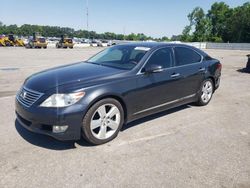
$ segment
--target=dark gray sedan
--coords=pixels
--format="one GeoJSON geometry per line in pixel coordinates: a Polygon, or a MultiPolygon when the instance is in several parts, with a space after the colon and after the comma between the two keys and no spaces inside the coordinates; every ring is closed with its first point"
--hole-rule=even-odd
{"type": "Polygon", "coordinates": [[[47,70],[33,75],[26,79],[22,87],[16,97],[16,112],[19,123],[29,130],[34,132],[48,135],[60,140],[75,140],[80,139],[82,135],[87,141],[93,144],[103,144],[115,138],[124,124],[145,116],[185,104],[195,102],[199,105],[207,105],[210,101],[214,92],[219,86],[222,66],[220,62],[200,50],[190,46],[179,44],[149,43],[131,43],[108,48],[92,57],[87,61],[59,67],[47,70]]]}

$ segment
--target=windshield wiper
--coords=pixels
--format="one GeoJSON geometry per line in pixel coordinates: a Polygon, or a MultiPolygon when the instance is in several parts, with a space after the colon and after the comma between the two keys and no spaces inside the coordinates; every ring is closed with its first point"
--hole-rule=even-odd
{"type": "Polygon", "coordinates": [[[85,61],[88,63],[97,65],[101,65],[102,67],[102,64],[93,62],[85,61]]]}

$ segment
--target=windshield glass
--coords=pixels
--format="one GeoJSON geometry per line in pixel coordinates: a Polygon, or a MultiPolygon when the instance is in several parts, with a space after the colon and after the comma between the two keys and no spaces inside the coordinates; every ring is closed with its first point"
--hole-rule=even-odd
{"type": "Polygon", "coordinates": [[[39,40],[38,38],[39,42],[44,43],[46,42],[45,38],[39,38],[39,40]]]}
{"type": "Polygon", "coordinates": [[[104,50],[99,53],[88,60],[87,62],[117,68],[131,70],[129,69],[133,69],[142,58],[150,49],[151,48],[143,47],[139,47],[127,45],[123,45],[119,46],[115,46],[104,50]]]}

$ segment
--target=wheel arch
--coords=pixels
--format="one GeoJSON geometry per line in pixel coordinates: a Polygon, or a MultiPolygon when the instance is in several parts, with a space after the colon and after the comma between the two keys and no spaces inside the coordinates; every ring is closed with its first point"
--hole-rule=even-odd
{"type": "Polygon", "coordinates": [[[128,116],[126,103],[124,101],[121,96],[114,94],[105,94],[107,95],[102,95],[94,99],[89,105],[87,109],[87,111],[96,103],[104,99],[111,98],[112,98],[118,101],[122,106],[124,113],[124,123],[128,122],[127,121],[127,116],[128,116]]]}
{"type": "Polygon", "coordinates": [[[213,89],[214,87],[213,92],[215,92],[215,83],[216,85],[215,78],[212,76],[210,76],[205,79],[211,79],[213,84],[213,89]]]}

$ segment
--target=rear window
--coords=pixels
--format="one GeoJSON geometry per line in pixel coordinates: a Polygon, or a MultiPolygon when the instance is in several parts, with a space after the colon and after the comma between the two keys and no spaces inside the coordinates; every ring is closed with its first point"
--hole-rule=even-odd
{"type": "Polygon", "coordinates": [[[39,42],[44,43],[46,42],[45,38],[39,38],[39,40],[38,38],[39,42]]]}
{"type": "Polygon", "coordinates": [[[189,48],[183,47],[175,47],[176,66],[186,65],[200,62],[201,61],[201,57],[198,53],[193,50],[189,48]]]}
{"type": "Polygon", "coordinates": [[[72,43],[72,39],[67,39],[65,40],[69,43],[72,43]]]}

